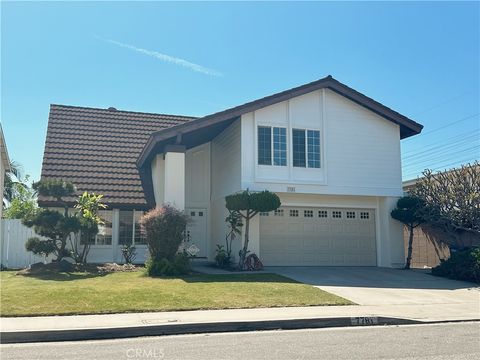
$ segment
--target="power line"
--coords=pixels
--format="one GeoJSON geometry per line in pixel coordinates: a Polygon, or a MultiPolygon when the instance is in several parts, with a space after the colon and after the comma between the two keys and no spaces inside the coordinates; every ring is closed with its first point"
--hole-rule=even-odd
{"type": "Polygon", "coordinates": [[[433,154],[436,156],[428,158],[430,157],[428,157],[420,159],[417,159],[413,162],[406,165],[404,166],[407,168],[414,166],[417,166],[425,163],[438,161],[441,160],[441,161],[449,159],[463,153],[477,149],[480,149],[480,145],[475,146],[457,151],[451,152],[450,153],[446,155],[442,155],[438,156],[438,154],[433,154]]]}
{"type": "MultiPolygon", "coordinates": [[[[454,162],[431,168],[432,167],[426,167],[432,171],[436,171],[440,169],[446,169],[446,168],[460,164],[463,164],[471,162],[472,163],[477,160],[478,160],[478,158],[474,158],[468,157],[469,158],[465,158],[462,160],[458,160],[454,162]]],[[[403,172],[402,170],[403,176],[403,177],[408,178],[409,178],[416,174],[421,174],[425,168],[421,171],[410,170],[403,172]]]]}
{"type": "MultiPolygon", "coordinates": [[[[478,131],[474,131],[472,135],[472,131],[468,131],[448,138],[433,142],[422,146],[422,148],[438,147],[439,146],[434,146],[438,144],[450,143],[459,140],[457,139],[462,140],[467,137],[472,136],[472,137],[477,136],[480,140],[480,130],[478,131]]],[[[401,154],[405,155],[413,153],[417,153],[419,151],[416,149],[412,149],[401,154]]]]}
{"type": "Polygon", "coordinates": [[[425,109],[415,115],[416,116],[418,116],[425,113],[442,106],[448,103],[450,103],[468,94],[473,92],[473,90],[469,90],[462,93],[453,97],[446,99],[443,101],[425,109]]]}
{"type": "Polygon", "coordinates": [[[449,142],[448,144],[435,146],[422,151],[419,151],[411,155],[401,157],[403,161],[408,161],[412,159],[420,157],[433,152],[437,153],[441,153],[448,149],[467,145],[471,143],[477,142],[478,139],[480,139],[476,134],[470,136],[454,142],[449,142]]]}
{"type": "Polygon", "coordinates": [[[465,160],[461,160],[445,165],[443,165],[432,170],[435,171],[441,169],[447,168],[448,167],[457,165],[461,164],[465,164],[470,162],[474,163],[473,162],[478,159],[476,159],[466,158],[465,160]]]}
{"type": "MultiPolygon", "coordinates": [[[[424,136],[425,136],[438,131],[446,128],[461,122],[475,117],[479,115],[480,113],[476,113],[476,114],[471,115],[458,120],[440,127],[427,132],[422,134],[424,136]]],[[[416,137],[412,137],[404,140],[404,141],[408,141],[414,139],[416,139],[416,137]]]]}

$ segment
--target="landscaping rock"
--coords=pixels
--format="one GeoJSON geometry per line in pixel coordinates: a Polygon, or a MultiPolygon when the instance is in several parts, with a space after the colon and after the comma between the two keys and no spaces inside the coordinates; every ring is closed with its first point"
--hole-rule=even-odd
{"type": "Polygon", "coordinates": [[[97,266],[98,273],[124,272],[138,271],[138,267],[132,264],[122,264],[122,265],[114,263],[105,263],[105,264],[97,266]]]}

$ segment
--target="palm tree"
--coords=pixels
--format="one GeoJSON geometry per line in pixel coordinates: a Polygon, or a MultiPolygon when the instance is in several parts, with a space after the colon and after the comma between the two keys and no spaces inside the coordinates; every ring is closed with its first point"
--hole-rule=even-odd
{"type": "Polygon", "coordinates": [[[23,168],[18,162],[12,161],[10,163],[10,171],[6,173],[4,184],[3,202],[5,206],[5,199],[9,202],[14,198],[15,194],[15,184],[19,184],[21,186],[28,187],[24,182],[25,180],[23,176],[23,168]]]}

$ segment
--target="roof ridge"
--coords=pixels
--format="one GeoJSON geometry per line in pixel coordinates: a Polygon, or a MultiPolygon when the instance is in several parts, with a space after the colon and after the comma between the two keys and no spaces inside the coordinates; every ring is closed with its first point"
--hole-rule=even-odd
{"type": "Polygon", "coordinates": [[[52,103],[49,107],[56,107],[71,108],[84,109],[102,111],[113,113],[118,113],[118,112],[122,113],[139,114],[149,115],[162,116],[166,116],[182,118],[196,119],[200,118],[196,116],[183,115],[171,114],[158,113],[148,112],[135,111],[123,110],[114,109],[116,110],[109,110],[109,108],[102,108],[94,107],[80,106],[72,105],[56,104],[52,103]]]}

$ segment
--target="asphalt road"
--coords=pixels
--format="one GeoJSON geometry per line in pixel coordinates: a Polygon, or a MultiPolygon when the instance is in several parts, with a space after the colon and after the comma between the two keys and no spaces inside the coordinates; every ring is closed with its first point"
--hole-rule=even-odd
{"type": "Polygon", "coordinates": [[[54,359],[68,360],[73,359],[103,360],[134,359],[195,360],[240,359],[244,360],[269,359],[282,360],[305,359],[438,359],[480,359],[480,323],[457,323],[452,324],[351,328],[233,333],[189,335],[94,341],[4,345],[0,346],[1,359],[49,360],[54,359]]]}

